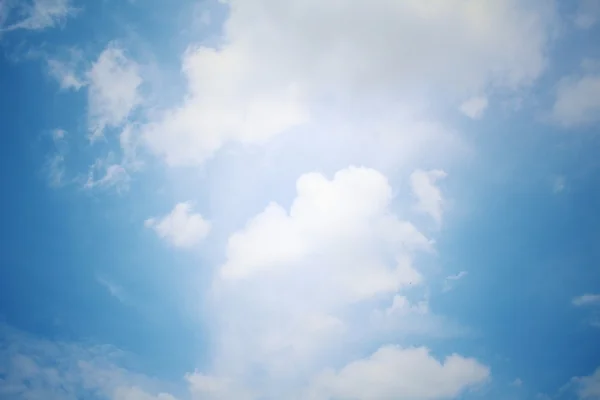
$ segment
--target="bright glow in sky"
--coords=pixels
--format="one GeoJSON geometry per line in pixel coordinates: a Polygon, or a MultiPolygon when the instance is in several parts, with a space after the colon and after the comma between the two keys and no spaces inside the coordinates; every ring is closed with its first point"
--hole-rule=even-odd
{"type": "Polygon", "coordinates": [[[0,3],[0,173],[2,223],[0,233],[0,399],[219,400],[285,400],[600,399],[600,163],[600,0],[338,0],[103,0],[5,0],[0,3]]]}

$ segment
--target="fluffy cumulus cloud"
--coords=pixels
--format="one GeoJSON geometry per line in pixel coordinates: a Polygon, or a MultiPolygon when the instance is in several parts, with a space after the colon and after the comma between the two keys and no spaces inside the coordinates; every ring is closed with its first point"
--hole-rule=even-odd
{"type": "Polygon", "coordinates": [[[145,226],[154,230],[159,237],[165,240],[174,246],[184,248],[188,248],[192,247],[200,242],[209,234],[211,226],[200,214],[193,212],[193,204],[190,202],[183,202],[177,204],[170,213],[162,217],[150,218],[145,221],[145,226]]]}
{"type": "MultiPolygon", "coordinates": [[[[191,46],[184,55],[183,69],[188,81],[188,93],[179,105],[164,110],[144,128],[145,143],[170,165],[190,165],[202,163],[228,142],[260,143],[276,135],[321,117],[326,102],[328,113],[360,107],[362,116],[368,114],[367,109],[383,102],[389,105],[409,95],[427,95],[433,88],[450,100],[472,96],[494,88],[519,89],[532,83],[544,71],[546,60],[544,52],[554,20],[553,1],[535,0],[526,4],[515,0],[482,3],[463,0],[429,2],[425,5],[417,0],[395,2],[387,0],[343,2],[250,0],[228,2],[229,15],[224,27],[224,36],[220,47],[191,46]]],[[[467,108],[475,117],[482,112],[481,102],[467,108]]]]}
{"type": "Polygon", "coordinates": [[[381,400],[394,399],[421,400],[454,398],[466,389],[484,382],[489,378],[490,370],[473,359],[465,358],[458,355],[451,355],[441,362],[432,357],[426,348],[411,348],[403,349],[396,346],[384,346],[367,358],[355,361],[345,366],[339,371],[327,371],[316,379],[314,391],[309,399],[336,399],[345,400],[364,399],[381,400]]]}
{"type": "Polygon", "coordinates": [[[429,327],[442,331],[444,326],[435,322],[426,298],[413,305],[401,292],[422,286],[426,278],[417,266],[418,260],[433,252],[433,243],[410,222],[399,218],[394,214],[392,189],[386,177],[376,170],[359,167],[347,167],[329,178],[319,173],[306,173],[296,181],[296,195],[289,208],[273,202],[229,237],[225,261],[218,271],[208,300],[215,314],[213,328],[217,342],[211,375],[193,374],[197,388],[207,398],[228,398],[225,392],[252,398],[344,399],[389,398],[441,399],[455,396],[470,386],[484,382],[490,373],[480,362],[452,355],[441,363],[431,356],[426,349],[404,349],[384,344],[387,338],[400,337],[408,331],[426,334],[429,327]],[[347,356],[363,351],[360,344],[365,340],[383,344],[370,358],[356,360],[347,356]],[[332,364],[346,366],[338,372],[328,371],[332,364]],[[419,366],[411,376],[406,370],[413,362],[419,366]],[[387,378],[377,375],[385,369],[387,378]],[[264,379],[255,378],[258,371],[264,379]]]}
{"type": "Polygon", "coordinates": [[[402,250],[428,249],[431,244],[411,223],[400,220],[388,211],[393,194],[386,178],[377,171],[364,168],[347,168],[336,173],[332,181],[317,173],[306,174],[299,178],[296,185],[297,195],[289,211],[275,203],[270,204],[263,212],[249,221],[245,229],[230,236],[227,248],[227,261],[221,271],[224,279],[243,279],[262,272],[285,273],[285,269],[298,268],[307,268],[304,264],[307,257],[320,257],[333,268],[339,266],[341,275],[347,270],[347,276],[342,279],[350,297],[369,297],[381,291],[394,291],[404,284],[420,282],[420,277],[401,255],[402,250]],[[396,265],[391,268],[384,262],[386,250],[396,265]],[[357,255],[362,261],[354,260],[356,267],[348,268],[346,263],[352,260],[357,255]],[[397,255],[390,249],[396,249],[397,255]]]}
{"type": "Polygon", "coordinates": [[[410,175],[410,182],[413,195],[416,201],[414,208],[418,212],[423,213],[428,215],[439,225],[442,221],[444,201],[440,189],[435,185],[436,181],[446,178],[447,174],[442,170],[433,170],[429,171],[417,170],[410,175]]]}

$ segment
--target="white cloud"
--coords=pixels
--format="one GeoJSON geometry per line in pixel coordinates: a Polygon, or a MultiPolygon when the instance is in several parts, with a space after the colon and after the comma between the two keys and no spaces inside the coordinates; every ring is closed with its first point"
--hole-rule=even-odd
{"type": "Polygon", "coordinates": [[[569,76],[562,79],[558,82],[556,97],[552,110],[552,119],[566,128],[588,125],[600,121],[600,73],[589,71],[582,74],[569,76]]]}
{"type": "Polygon", "coordinates": [[[121,165],[128,170],[136,171],[142,168],[144,164],[142,160],[138,157],[139,137],[139,133],[136,127],[128,124],[129,125],[124,126],[119,136],[119,143],[122,157],[121,165]]]}
{"type": "Polygon", "coordinates": [[[57,128],[52,131],[52,138],[55,143],[62,141],[66,137],[67,133],[64,129],[57,128]]]}
{"type": "Polygon", "coordinates": [[[227,400],[231,399],[240,400],[251,400],[256,398],[256,395],[244,389],[237,387],[235,382],[229,379],[205,375],[196,371],[196,372],[185,375],[186,381],[188,382],[189,390],[194,400],[227,400]]]}
{"type": "Polygon", "coordinates": [[[49,185],[53,187],[59,187],[65,184],[66,169],[65,164],[65,160],[68,150],[68,145],[66,140],[67,132],[62,129],[55,129],[50,132],[52,142],[53,150],[46,158],[46,162],[44,168],[48,178],[49,185]]]}
{"type": "Polygon", "coordinates": [[[595,400],[600,399],[600,368],[597,368],[591,375],[587,376],[579,377],[575,377],[571,379],[570,386],[576,390],[579,400],[595,400]]]}
{"type": "Polygon", "coordinates": [[[205,25],[207,26],[211,24],[212,19],[210,10],[205,9],[199,6],[197,6],[197,7],[194,11],[195,16],[194,20],[199,22],[200,24],[205,25]]]}
{"type": "Polygon", "coordinates": [[[211,226],[200,214],[191,212],[193,207],[192,202],[178,203],[170,213],[162,217],[156,218],[151,218],[145,221],[145,226],[154,230],[158,236],[177,247],[186,248],[190,248],[201,242],[209,234],[211,226]]]}
{"type": "Polygon", "coordinates": [[[465,277],[468,273],[467,271],[462,271],[457,274],[448,276],[444,281],[443,289],[441,289],[445,292],[447,292],[453,289],[456,284],[457,281],[465,277]]]}
{"type": "Polygon", "coordinates": [[[0,324],[0,399],[37,399],[66,400],[97,397],[115,400],[176,400],[173,396],[161,392],[158,388],[162,383],[141,374],[122,368],[119,363],[127,360],[126,354],[111,346],[106,345],[86,346],[75,343],[55,342],[37,338],[0,324]]]}
{"type": "Polygon", "coordinates": [[[395,295],[392,302],[391,306],[385,310],[385,314],[389,316],[392,315],[403,315],[411,313],[423,314],[427,314],[429,311],[429,306],[427,301],[422,301],[416,304],[411,304],[408,299],[404,296],[400,295],[395,295]]]}
{"type": "Polygon", "coordinates": [[[410,182],[413,195],[416,199],[415,210],[421,213],[427,214],[439,225],[442,221],[444,202],[440,189],[435,185],[436,181],[443,179],[447,176],[446,172],[442,170],[433,170],[429,171],[417,170],[410,175],[410,182]]]}
{"type": "Polygon", "coordinates": [[[106,289],[109,293],[112,296],[121,302],[125,303],[127,299],[127,295],[123,288],[107,279],[103,277],[97,276],[96,281],[106,289]]]}
{"type": "Polygon", "coordinates": [[[126,123],[130,114],[142,101],[139,91],[139,87],[142,83],[138,63],[128,58],[124,50],[112,42],[101,54],[86,74],[86,78],[89,83],[88,92],[88,121],[91,141],[103,137],[105,128],[116,128],[126,123]]]}
{"type": "MultiPolygon", "coordinates": [[[[415,154],[430,154],[446,131],[433,123],[414,124],[392,119],[399,107],[436,89],[441,99],[452,103],[478,92],[483,97],[465,109],[476,119],[486,109],[482,102],[496,88],[515,90],[529,86],[545,69],[545,50],[552,22],[553,2],[549,0],[485,2],[435,0],[426,6],[419,0],[331,2],[310,1],[232,0],[220,47],[191,46],[183,57],[183,71],[187,80],[187,92],[179,104],[147,116],[150,122],[140,128],[144,144],[172,166],[201,164],[229,142],[264,143],[283,132],[301,128],[314,131],[305,144],[309,155],[322,150],[316,148],[318,137],[361,137],[351,142],[331,140],[336,150],[370,155],[371,160],[415,161],[415,154]]],[[[454,354],[441,363],[424,348],[382,347],[369,358],[347,363],[368,346],[380,341],[379,325],[371,326],[368,319],[384,300],[392,304],[382,313],[398,331],[415,330],[412,317],[429,318],[432,313],[427,299],[411,304],[404,290],[425,283],[425,273],[416,268],[420,258],[433,250],[433,243],[393,208],[392,188],[383,173],[367,168],[345,168],[330,179],[319,173],[304,174],[298,179],[292,204],[273,202],[229,237],[225,262],[218,271],[209,300],[215,315],[215,359],[211,375],[196,373],[187,376],[193,396],[200,398],[285,398],[329,365],[347,365],[339,370],[326,372],[315,381],[312,394],[324,398],[382,398],[432,399],[453,397],[488,378],[489,370],[476,361],[454,354]],[[396,372],[378,381],[374,371],[396,372]]],[[[137,131],[128,130],[131,112],[141,103],[139,68],[115,44],[106,49],[88,74],[90,131],[97,138],[107,128],[125,127],[119,139],[125,158],[135,158],[137,131]]],[[[191,247],[206,237],[211,226],[186,203],[180,203],[166,216],[148,219],[145,225],[175,246],[191,247]]],[[[417,201],[416,209],[441,223],[445,204],[435,180],[445,177],[443,170],[416,171],[411,176],[411,189],[417,201]]],[[[90,188],[130,179],[124,162],[104,162],[88,180],[90,188]]],[[[143,396],[130,387],[122,396],[143,396]]],[[[395,344],[400,336],[389,335],[395,344]]]]}
{"type": "Polygon", "coordinates": [[[36,0],[18,5],[14,1],[6,0],[6,4],[0,4],[0,23],[3,17],[5,21],[8,14],[16,9],[21,13],[21,20],[3,28],[0,26],[0,32],[22,29],[33,30],[41,30],[63,24],[68,18],[74,16],[79,10],[73,7],[71,0],[36,0]]]}
{"type": "Polygon", "coordinates": [[[520,378],[516,378],[511,384],[511,386],[516,387],[521,387],[523,386],[523,382],[520,378]]]}
{"type": "Polygon", "coordinates": [[[553,181],[552,189],[554,193],[560,193],[564,191],[566,187],[566,179],[565,177],[561,175],[554,178],[554,183],[553,181]]]}
{"type": "Polygon", "coordinates": [[[103,188],[105,189],[112,188],[117,190],[117,192],[128,190],[132,173],[140,170],[143,166],[143,162],[137,158],[138,137],[135,128],[130,125],[124,126],[119,136],[120,154],[118,157],[114,152],[109,152],[106,157],[97,159],[88,169],[87,179],[83,184],[83,188],[88,189],[103,188]]]}
{"type": "Polygon", "coordinates": [[[596,0],[579,0],[579,4],[574,20],[576,26],[581,29],[589,29],[595,25],[600,19],[600,1],[596,0]]]}
{"type": "Polygon", "coordinates": [[[357,328],[364,337],[376,338],[381,342],[396,341],[403,337],[430,337],[445,338],[461,336],[468,333],[468,330],[434,313],[430,308],[429,300],[427,295],[415,301],[411,301],[404,294],[395,294],[387,307],[375,309],[363,324],[368,325],[369,329],[357,328]]]}
{"type": "Polygon", "coordinates": [[[189,49],[184,58],[183,70],[188,79],[189,92],[184,103],[179,107],[166,111],[160,120],[147,126],[145,132],[146,143],[153,151],[164,157],[169,165],[187,165],[200,163],[211,157],[224,143],[234,140],[242,142],[262,142],[290,127],[301,123],[307,120],[306,112],[299,103],[297,91],[292,84],[279,88],[254,88],[257,83],[253,80],[244,81],[250,77],[238,76],[245,72],[245,60],[238,54],[224,54],[212,49],[202,48],[197,50],[189,49]]]}
{"type": "Polygon", "coordinates": [[[79,56],[76,51],[71,51],[73,60],[63,61],[56,59],[48,59],[47,62],[50,76],[54,78],[59,83],[61,90],[67,90],[71,89],[77,91],[83,87],[88,83],[80,76],[78,76],[77,65],[77,59],[79,56]]]}
{"type": "MultiPolygon", "coordinates": [[[[119,191],[128,189],[132,172],[140,169],[143,164],[138,158],[139,134],[135,124],[129,123],[129,116],[142,102],[139,90],[142,80],[138,64],[128,58],[124,50],[114,43],[110,43],[102,52],[97,59],[86,72],[79,76],[79,71],[82,57],[78,49],[70,49],[67,61],[55,59],[47,59],[50,75],[59,82],[61,89],[78,90],[87,86],[88,106],[88,121],[89,137],[92,142],[103,137],[106,128],[122,128],[119,136],[120,156],[111,151],[104,157],[98,158],[89,168],[87,179],[82,183],[85,189],[100,188],[115,188],[119,191]]],[[[64,175],[63,169],[64,153],[54,157],[49,164],[53,176],[52,181],[56,181],[64,175]]]]}
{"type": "Polygon", "coordinates": [[[335,276],[351,297],[368,297],[380,292],[392,292],[409,283],[419,283],[420,277],[400,254],[407,250],[430,248],[430,243],[410,222],[400,221],[388,211],[392,196],[391,189],[386,178],[377,171],[364,168],[347,168],[336,173],[332,181],[317,173],[306,174],[299,178],[296,185],[297,195],[289,211],[273,202],[263,212],[249,221],[245,229],[234,234],[229,239],[227,249],[227,260],[221,271],[224,279],[243,279],[264,271],[271,271],[276,274],[292,268],[307,268],[302,261],[309,257],[323,257],[321,262],[331,262],[330,268],[341,268],[335,276]],[[396,266],[389,266],[382,258],[387,251],[395,260],[396,266]],[[348,261],[358,265],[350,267],[348,261]],[[354,248],[357,253],[347,251],[354,248]]]}
{"type": "Polygon", "coordinates": [[[170,394],[164,393],[160,393],[156,395],[149,394],[138,387],[118,387],[111,398],[111,400],[175,400],[177,399],[170,394]]]}
{"type": "Polygon", "coordinates": [[[435,87],[450,98],[497,87],[515,89],[527,86],[541,74],[546,64],[545,50],[553,24],[554,4],[549,0],[534,0],[525,6],[517,0],[477,3],[462,0],[448,1],[437,0],[426,6],[416,0],[393,2],[387,0],[343,2],[247,0],[228,1],[230,13],[224,28],[223,44],[218,48],[190,47],[184,56],[183,70],[188,80],[188,90],[184,100],[177,106],[166,110],[144,129],[146,144],[171,165],[190,165],[202,163],[228,142],[259,143],[307,122],[318,120],[324,114],[339,114],[337,118],[356,117],[339,110],[360,109],[362,117],[380,104],[398,101],[398,93],[421,95],[435,87]]]}
{"type": "Polygon", "coordinates": [[[59,187],[63,185],[65,181],[66,170],[64,163],[65,159],[64,155],[60,154],[54,154],[47,159],[46,166],[47,173],[50,186],[55,187],[59,187]]]}
{"type": "Polygon", "coordinates": [[[461,104],[459,108],[461,112],[467,116],[472,119],[480,119],[483,115],[488,106],[488,99],[485,97],[480,96],[476,97],[473,97],[461,104]]]}
{"type": "Polygon", "coordinates": [[[297,398],[308,389],[305,383],[332,365],[343,365],[367,344],[395,342],[409,335],[446,335],[446,322],[432,314],[426,298],[412,304],[402,292],[407,289],[419,290],[426,277],[417,269],[416,262],[433,250],[433,241],[428,239],[409,222],[399,219],[392,208],[392,189],[385,176],[375,170],[362,167],[349,167],[335,173],[330,179],[319,173],[306,173],[296,181],[296,194],[288,207],[272,202],[241,229],[229,236],[225,260],[218,272],[208,299],[214,319],[210,325],[217,340],[214,350],[214,360],[206,386],[221,388],[235,384],[234,393],[254,393],[256,398],[297,398]],[[253,379],[258,370],[265,379],[253,379]],[[382,301],[389,302],[381,309],[382,301]]]}
{"type": "Polygon", "coordinates": [[[576,306],[600,305],[600,294],[584,294],[584,295],[577,297],[572,300],[572,304],[576,306]]]}
{"type": "Polygon", "coordinates": [[[384,346],[367,358],[350,363],[337,372],[332,370],[326,372],[317,378],[309,398],[313,400],[334,398],[341,400],[363,399],[378,400],[396,399],[417,400],[449,399],[454,398],[466,390],[481,384],[489,378],[490,372],[489,368],[472,359],[456,355],[450,355],[442,363],[430,355],[428,348],[402,348],[395,346],[384,346]]]}
{"type": "Polygon", "coordinates": [[[104,188],[114,188],[118,191],[120,191],[128,189],[130,180],[131,179],[126,169],[120,164],[113,161],[114,157],[114,153],[110,153],[105,159],[98,158],[95,163],[90,166],[87,179],[83,185],[85,189],[104,188]]]}

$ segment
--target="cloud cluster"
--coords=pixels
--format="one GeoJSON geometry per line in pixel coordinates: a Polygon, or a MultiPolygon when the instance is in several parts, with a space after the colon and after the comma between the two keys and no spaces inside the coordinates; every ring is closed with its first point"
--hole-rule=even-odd
{"type": "MultiPolygon", "coordinates": [[[[414,120],[420,106],[414,99],[422,99],[428,108],[433,91],[441,102],[457,107],[470,118],[481,119],[495,90],[516,91],[531,85],[546,68],[545,50],[555,20],[552,1],[536,0],[525,5],[515,0],[503,2],[438,1],[425,5],[417,0],[339,2],[251,0],[231,0],[220,46],[191,45],[184,54],[182,67],[188,90],[179,103],[154,113],[139,127],[143,144],[169,166],[197,166],[211,159],[228,143],[265,144],[285,132],[305,132],[303,144],[315,151],[329,134],[338,152],[374,152],[370,160],[386,159],[403,160],[429,152],[448,132],[431,121],[414,120]],[[385,137],[372,134],[375,129],[389,132],[385,137]]],[[[273,201],[227,239],[225,260],[216,271],[212,289],[206,300],[213,313],[214,357],[211,370],[187,375],[193,395],[202,399],[257,398],[303,399],[436,399],[451,398],[488,380],[490,369],[475,359],[452,354],[441,362],[424,347],[400,347],[392,338],[408,331],[444,330],[424,297],[414,302],[407,295],[412,289],[422,294],[426,276],[417,266],[420,259],[435,254],[434,242],[409,221],[396,213],[392,188],[383,172],[365,167],[346,167],[329,176],[317,172],[305,173],[297,179],[295,196],[289,206],[273,201]]],[[[207,222],[182,202],[167,216],[148,220],[145,224],[176,247],[193,247],[208,234],[207,222]]],[[[410,192],[415,200],[414,211],[430,217],[439,228],[446,206],[438,184],[447,174],[442,170],[416,170],[409,176],[410,192]]],[[[135,105],[122,108],[126,116],[135,105]]]]}
{"type": "MultiPolygon", "coordinates": [[[[424,154],[452,153],[450,129],[422,116],[437,101],[474,119],[482,119],[496,92],[516,93],[532,85],[547,67],[546,51],[556,21],[553,0],[516,1],[420,0],[299,1],[295,0],[230,0],[219,46],[190,45],[181,62],[187,90],[177,104],[145,114],[140,121],[131,121],[142,103],[140,66],[118,45],[111,43],[81,78],[69,65],[50,61],[49,69],[64,89],[88,87],[88,130],[93,141],[112,129],[121,129],[119,144],[123,154],[99,159],[92,167],[85,187],[121,187],[129,182],[129,171],[136,163],[136,149],[141,144],[170,167],[199,166],[212,159],[228,144],[251,145],[273,143],[284,133],[301,132],[298,148],[315,157],[362,160],[357,164],[410,165],[424,154]]],[[[413,199],[413,209],[401,210],[386,170],[345,165],[334,174],[302,171],[291,203],[271,201],[228,236],[223,262],[216,267],[213,284],[205,299],[210,310],[215,345],[210,369],[185,376],[193,399],[383,400],[388,399],[429,400],[454,398],[490,380],[490,368],[478,360],[454,353],[441,358],[423,346],[400,343],[407,333],[442,335],[448,328],[429,306],[427,270],[418,263],[436,254],[435,241],[408,218],[413,211],[434,222],[438,233],[448,207],[439,183],[448,176],[443,169],[414,168],[404,193],[413,199]]],[[[597,72],[589,71],[562,80],[552,114],[563,126],[583,125],[597,120],[597,72]]],[[[187,202],[177,204],[168,214],[147,219],[144,225],[174,247],[192,249],[208,237],[212,225],[187,202]]],[[[152,395],[135,385],[113,386],[110,393],[115,399],[174,399],[168,394],[152,395]]],[[[467,272],[447,277],[442,290],[449,291],[467,272]]],[[[575,305],[584,305],[589,299],[580,298],[575,305]]]]}
{"type": "MultiPolygon", "coordinates": [[[[433,243],[410,222],[397,217],[392,210],[392,189],[386,177],[379,172],[370,168],[349,167],[339,171],[330,179],[319,173],[307,173],[297,179],[296,196],[288,209],[274,202],[248,221],[245,227],[230,235],[227,245],[226,260],[218,270],[209,301],[214,313],[214,334],[217,339],[212,375],[203,375],[203,394],[209,398],[228,398],[210,391],[232,390],[229,381],[240,387],[234,391],[253,398],[344,399],[384,399],[389,398],[434,399],[449,398],[486,380],[490,374],[488,368],[476,361],[455,355],[440,363],[424,348],[405,348],[384,344],[367,358],[349,359],[350,354],[364,354],[366,342],[379,343],[392,331],[397,337],[415,328],[414,323],[443,330],[443,324],[436,324],[425,299],[414,306],[399,293],[422,285],[425,279],[415,263],[418,258],[433,253],[433,243]],[[341,365],[339,372],[328,370],[333,365],[341,365]],[[265,375],[265,381],[255,378],[258,371],[265,375]],[[411,370],[416,376],[408,374],[411,365],[420,367],[411,370]],[[386,304],[381,312],[375,312],[381,304],[386,304]]],[[[428,334],[426,327],[419,334],[428,334]]]]}
{"type": "MultiPolygon", "coordinates": [[[[260,143],[278,134],[319,118],[324,112],[345,118],[351,115],[343,110],[358,108],[364,116],[370,108],[393,104],[401,100],[430,94],[434,89],[447,99],[471,98],[493,88],[518,89],[531,84],[544,70],[546,63],[545,50],[554,20],[553,1],[537,0],[525,4],[515,1],[476,3],[463,0],[430,2],[426,5],[416,0],[396,2],[387,0],[342,2],[249,0],[228,2],[229,16],[224,26],[223,44],[219,47],[191,46],[184,55],[183,69],[188,81],[188,92],[181,104],[166,110],[144,129],[145,144],[170,165],[194,165],[204,162],[227,142],[260,143]]],[[[467,113],[479,117],[485,107],[481,100],[464,107],[467,113]]]]}
{"type": "Polygon", "coordinates": [[[125,50],[115,42],[110,42],[99,55],[97,59],[86,67],[80,51],[75,48],[69,49],[67,59],[47,58],[48,73],[59,83],[61,90],[76,90],[87,88],[87,118],[88,138],[92,144],[98,140],[105,139],[105,131],[120,129],[118,151],[111,151],[103,156],[98,157],[89,168],[87,178],[82,180],[85,189],[102,188],[114,188],[121,190],[128,188],[131,172],[139,169],[142,164],[137,157],[137,139],[134,126],[130,119],[131,115],[142,103],[140,88],[143,82],[139,64],[130,58],[125,50]]]}

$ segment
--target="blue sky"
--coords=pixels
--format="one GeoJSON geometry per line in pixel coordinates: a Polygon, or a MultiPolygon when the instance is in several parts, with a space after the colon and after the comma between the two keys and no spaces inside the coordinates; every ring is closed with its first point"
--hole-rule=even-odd
{"type": "Polygon", "coordinates": [[[600,399],[600,215],[600,165],[597,155],[600,144],[600,1],[508,0],[502,2],[385,0],[335,2],[286,0],[164,1],[6,0],[0,4],[0,183],[3,187],[0,264],[0,399],[225,400],[279,400],[600,399]]]}

